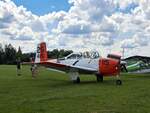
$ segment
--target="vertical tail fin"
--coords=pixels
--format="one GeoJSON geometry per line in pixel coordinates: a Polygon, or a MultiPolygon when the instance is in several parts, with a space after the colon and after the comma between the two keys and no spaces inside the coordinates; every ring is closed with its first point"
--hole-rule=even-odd
{"type": "Polygon", "coordinates": [[[36,54],[35,63],[39,63],[43,61],[47,61],[48,57],[47,56],[46,44],[47,43],[43,42],[39,44],[38,43],[36,54]]]}

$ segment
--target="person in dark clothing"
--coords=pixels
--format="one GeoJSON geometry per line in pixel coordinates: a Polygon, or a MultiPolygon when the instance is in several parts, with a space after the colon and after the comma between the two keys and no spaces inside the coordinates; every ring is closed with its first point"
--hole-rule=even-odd
{"type": "Polygon", "coordinates": [[[21,74],[21,61],[19,57],[16,62],[17,70],[17,75],[20,76],[21,74]]]}

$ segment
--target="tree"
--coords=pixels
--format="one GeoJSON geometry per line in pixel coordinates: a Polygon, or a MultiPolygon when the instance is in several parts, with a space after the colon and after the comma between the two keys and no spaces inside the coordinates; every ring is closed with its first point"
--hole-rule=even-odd
{"type": "Polygon", "coordinates": [[[0,44],[0,64],[3,64],[4,62],[4,51],[2,47],[2,44],[0,44]]]}
{"type": "MultiPolygon", "coordinates": [[[[16,49],[10,44],[4,46],[4,47],[3,49],[2,44],[0,44],[0,64],[14,64],[16,63],[16,59],[19,58],[21,58],[21,61],[24,62],[30,62],[30,58],[33,57],[31,58],[35,58],[35,53],[22,53],[22,51],[20,47],[19,47],[17,52],[16,49]]],[[[73,52],[72,50],[68,50],[60,49],[62,50],[54,49],[52,51],[48,51],[48,58],[61,58],[66,56],[73,52]]]]}
{"type": "Polygon", "coordinates": [[[48,51],[48,58],[58,58],[59,53],[58,49],[54,49],[53,51],[48,51]]]}
{"type": "Polygon", "coordinates": [[[51,51],[48,51],[48,58],[61,58],[66,56],[73,52],[72,50],[68,50],[60,49],[62,50],[55,49],[51,51]]]}
{"type": "Polygon", "coordinates": [[[20,45],[16,54],[16,58],[18,59],[18,58],[22,59],[22,52],[20,47],[20,45]]]}
{"type": "Polygon", "coordinates": [[[65,50],[63,54],[63,56],[66,56],[74,52],[71,50],[65,50]]]}
{"type": "Polygon", "coordinates": [[[30,58],[35,58],[35,53],[23,53],[22,56],[22,62],[30,62],[30,58]]]}
{"type": "Polygon", "coordinates": [[[4,60],[5,62],[3,63],[10,64],[14,64],[16,61],[16,51],[14,47],[10,44],[9,45],[5,45],[5,49],[4,60]]]}
{"type": "Polygon", "coordinates": [[[66,50],[62,49],[59,51],[59,58],[65,57],[66,56],[72,53],[74,51],[70,50],[66,50]]]}

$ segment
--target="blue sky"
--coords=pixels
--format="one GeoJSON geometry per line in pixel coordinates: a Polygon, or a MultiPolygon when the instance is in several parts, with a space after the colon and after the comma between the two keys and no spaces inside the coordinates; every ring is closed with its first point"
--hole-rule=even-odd
{"type": "Polygon", "coordinates": [[[68,11],[71,6],[68,2],[68,0],[11,0],[18,6],[23,5],[26,9],[27,7],[27,10],[31,11],[33,14],[40,15],[40,16],[46,14],[50,12],[56,11],[57,12],[61,10],[66,11],[68,11]]]}
{"type": "Polygon", "coordinates": [[[117,11],[125,13],[131,13],[131,11],[135,9],[135,8],[139,6],[138,4],[132,3],[128,5],[125,9],[121,9],[117,7],[117,10],[115,11],[117,11]]]}

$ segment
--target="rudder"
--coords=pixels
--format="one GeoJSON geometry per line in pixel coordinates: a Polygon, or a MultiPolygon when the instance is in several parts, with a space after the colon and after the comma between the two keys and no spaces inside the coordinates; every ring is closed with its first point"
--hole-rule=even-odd
{"type": "Polygon", "coordinates": [[[37,49],[35,61],[35,63],[39,63],[43,61],[47,61],[48,58],[47,55],[46,43],[44,42],[40,42],[42,43],[38,44],[37,49]]]}

